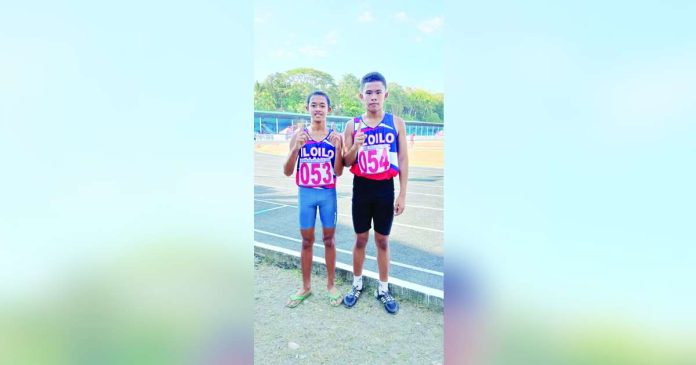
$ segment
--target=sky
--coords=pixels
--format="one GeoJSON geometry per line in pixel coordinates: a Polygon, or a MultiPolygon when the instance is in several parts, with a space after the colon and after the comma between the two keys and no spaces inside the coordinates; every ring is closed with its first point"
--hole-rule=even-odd
{"type": "Polygon", "coordinates": [[[432,92],[444,92],[444,3],[440,1],[389,1],[325,2],[306,0],[287,2],[263,0],[254,2],[254,76],[256,81],[262,81],[270,74],[300,67],[308,67],[329,73],[337,82],[342,75],[349,73],[359,77],[373,70],[383,73],[388,82],[395,82],[403,86],[426,89],[432,92]]]}

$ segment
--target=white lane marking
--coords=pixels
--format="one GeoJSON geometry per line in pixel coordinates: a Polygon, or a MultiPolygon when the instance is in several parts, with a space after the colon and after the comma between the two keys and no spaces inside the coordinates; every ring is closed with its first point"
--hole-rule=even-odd
{"type": "MultiPolygon", "coordinates": [[[[397,222],[393,222],[392,225],[398,226],[402,226],[410,228],[430,231],[444,233],[444,231],[438,229],[406,224],[397,222]]],[[[282,205],[282,207],[277,208],[288,207],[292,207],[297,208],[297,205],[291,205],[282,203],[278,203],[271,201],[267,200],[255,199],[254,200],[262,202],[267,203],[282,205]]],[[[339,217],[340,216],[351,218],[353,216],[346,214],[338,213],[339,217]]]]}
{"type": "MultiPolygon", "coordinates": [[[[436,297],[444,300],[444,294],[443,290],[433,288],[411,282],[391,276],[390,276],[389,281],[394,284],[402,287],[420,292],[430,296],[436,297]]],[[[268,244],[262,242],[254,241],[254,245],[269,250],[278,252],[300,258],[300,254],[299,252],[268,244]]],[[[379,280],[379,274],[369,270],[363,269],[363,275],[376,280],[379,280]]],[[[350,272],[352,272],[352,267],[346,264],[340,262],[336,262],[336,268],[350,272]]],[[[325,259],[314,255],[312,260],[325,265],[325,259]]]]}
{"type": "Polygon", "coordinates": [[[254,200],[256,201],[273,204],[285,206],[289,207],[293,207],[297,208],[297,205],[293,205],[289,204],[279,203],[275,201],[260,199],[255,198],[254,200]]]}
{"type": "MultiPolygon", "coordinates": [[[[426,230],[435,232],[444,233],[444,231],[442,230],[437,229],[433,228],[424,227],[412,225],[410,225],[402,223],[393,222],[392,224],[398,226],[402,226],[411,228],[416,229],[426,230]]],[[[350,215],[346,215],[344,216],[351,217],[350,215]]]]}
{"type": "Polygon", "coordinates": [[[255,211],[254,214],[255,215],[256,215],[279,209],[281,209],[287,207],[291,207],[287,205],[282,205],[276,207],[265,209],[259,211],[255,211]]]}
{"type": "MultiPolygon", "coordinates": [[[[255,183],[255,186],[261,186],[269,188],[277,189],[282,190],[290,190],[295,192],[298,190],[295,188],[289,188],[285,186],[277,186],[265,184],[255,183]]],[[[422,209],[426,209],[439,211],[443,211],[443,208],[428,207],[426,206],[417,205],[409,204],[407,202],[406,206],[409,207],[417,208],[422,209]]],[[[343,196],[345,197],[338,197],[341,199],[348,199],[351,197],[347,196],[343,196]]],[[[395,191],[395,195],[398,195],[398,191],[399,190],[395,191]]]]}
{"type": "MultiPolygon", "coordinates": [[[[444,276],[444,273],[420,267],[402,263],[390,260],[390,264],[406,268],[417,271],[419,271],[439,276],[444,276]]],[[[254,229],[255,232],[272,236],[301,243],[301,240],[296,238],[286,236],[270,232],[257,229],[254,229]]],[[[352,251],[336,248],[336,251],[352,255],[352,251]]],[[[376,257],[368,255],[365,257],[371,260],[376,261],[376,257]]],[[[324,248],[322,244],[315,243],[314,246],[324,248]]]]}

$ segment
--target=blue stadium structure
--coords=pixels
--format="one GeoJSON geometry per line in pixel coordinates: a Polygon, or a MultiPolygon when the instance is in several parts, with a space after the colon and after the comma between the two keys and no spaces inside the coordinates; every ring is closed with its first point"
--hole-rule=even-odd
{"type": "MultiPolygon", "coordinates": [[[[292,126],[301,123],[309,123],[311,117],[307,114],[269,111],[254,111],[254,134],[290,134],[289,130],[292,130],[292,126]]],[[[435,136],[441,134],[444,129],[444,124],[416,121],[406,121],[407,134],[415,133],[418,136],[435,136]]],[[[352,117],[340,116],[334,116],[328,115],[327,120],[329,126],[333,125],[338,131],[343,131],[346,123],[352,117]]]]}

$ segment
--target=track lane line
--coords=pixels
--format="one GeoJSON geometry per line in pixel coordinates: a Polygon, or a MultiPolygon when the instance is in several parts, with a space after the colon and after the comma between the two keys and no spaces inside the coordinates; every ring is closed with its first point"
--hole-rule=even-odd
{"type": "MultiPolygon", "coordinates": [[[[439,229],[432,228],[413,225],[405,224],[406,223],[393,222],[392,224],[396,226],[401,226],[416,229],[431,231],[440,233],[444,233],[444,231],[439,229]]],[[[253,200],[266,203],[282,205],[283,206],[278,208],[286,207],[290,207],[297,208],[297,205],[293,205],[281,203],[277,203],[272,201],[259,199],[255,199],[253,200]]],[[[340,216],[351,218],[353,217],[348,214],[338,213],[339,217],[340,216]]],[[[266,209],[269,210],[275,210],[273,209],[266,209]]]]}

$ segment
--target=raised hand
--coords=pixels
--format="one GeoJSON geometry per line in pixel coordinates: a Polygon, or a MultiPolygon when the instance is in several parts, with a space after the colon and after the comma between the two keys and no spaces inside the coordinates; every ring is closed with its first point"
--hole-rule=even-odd
{"type": "Polygon", "coordinates": [[[301,149],[303,145],[307,142],[309,137],[307,133],[302,129],[300,129],[296,132],[296,136],[294,148],[297,150],[301,149]]]}
{"type": "Polygon", "coordinates": [[[358,149],[359,148],[360,148],[364,142],[366,138],[365,132],[364,134],[359,128],[354,137],[354,143],[358,149]]]}
{"type": "Polygon", "coordinates": [[[342,144],[342,136],[338,133],[334,132],[333,131],[329,137],[329,140],[334,146],[337,149],[341,148],[342,144]]]}

